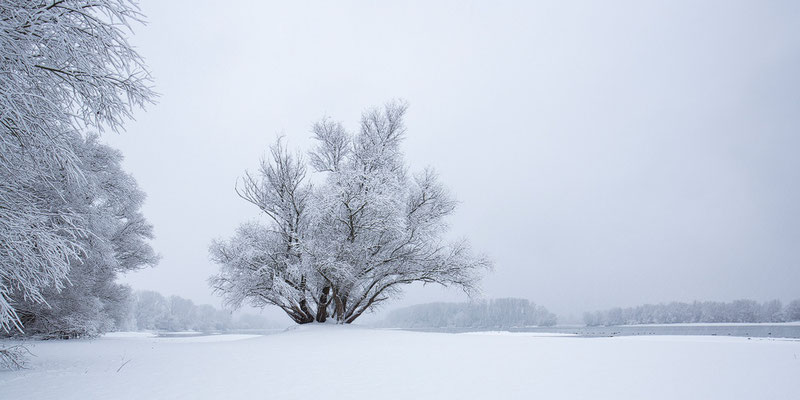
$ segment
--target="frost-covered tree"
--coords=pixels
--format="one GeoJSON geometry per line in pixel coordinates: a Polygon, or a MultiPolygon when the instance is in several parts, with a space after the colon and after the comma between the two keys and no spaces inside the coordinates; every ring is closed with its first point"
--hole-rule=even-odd
{"type": "Polygon", "coordinates": [[[87,184],[83,166],[73,146],[75,136],[88,129],[118,129],[135,107],[142,106],[153,98],[148,74],[141,58],[126,41],[129,23],[140,21],[141,17],[135,4],[126,0],[5,0],[0,3],[0,158],[0,330],[7,332],[14,327],[21,328],[11,298],[18,297],[35,304],[44,303],[44,290],[63,286],[74,260],[84,256],[83,241],[93,235],[88,222],[68,204],[68,192],[79,192],[87,184]]]}
{"type": "MultiPolygon", "coordinates": [[[[67,180],[54,182],[53,186],[58,189],[48,194],[53,202],[63,201],[80,218],[82,225],[90,234],[77,238],[82,252],[70,258],[70,269],[67,282],[62,289],[44,288],[41,293],[47,304],[28,299],[20,293],[12,294],[14,306],[26,334],[62,337],[91,336],[113,329],[129,315],[130,289],[115,282],[118,274],[154,265],[159,261],[148,242],[152,237],[152,227],[145,219],[140,210],[145,197],[133,178],[121,169],[122,154],[108,146],[100,144],[96,135],[89,135],[86,139],[74,134],[72,147],[80,164],[83,175],[83,184],[73,185],[67,180]]],[[[43,196],[49,193],[43,189],[38,192],[43,196]]]]}
{"type": "Polygon", "coordinates": [[[473,255],[466,240],[447,242],[444,238],[446,217],[453,213],[456,203],[431,168],[410,175],[404,163],[400,145],[407,131],[402,120],[408,107],[405,103],[394,102],[363,112],[358,133],[350,133],[339,123],[324,119],[312,126],[317,145],[307,159],[289,152],[280,140],[271,149],[269,159],[262,161],[258,174],[247,173],[237,187],[239,196],[258,207],[268,220],[268,225],[254,222],[243,224],[229,241],[214,241],[210,249],[212,259],[220,265],[220,273],[210,279],[213,288],[234,308],[246,302],[257,307],[272,305],[282,308],[296,323],[323,322],[330,317],[340,323],[351,323],[366,311],[397,294],[403,285],[418,282],[457,286],[468,292],[474,291],[482,271],[491,265],[485,257],[473,255]],[[317,184],[311,185],[307,178],[309,171],[318,174],[317,184]]]}
{"type": "Polygon", "coordinates": [[[175,331],[195,329],[196,315],[197,308],[191,300],[176,296],[171,296],[167,299],[168,315],[168,320],[166,330],[175,331]]]}
{"type": "Polygon", "coordinates": [[[165,326],[168,319],[169,310],[166,299],[160,293],[153,291],[137,291],[134,295],[134,305],[133,312],[137,330],[155,330],[165,326]]]}
{"type": "Polygon", "coordinates": [[[785,321],[800,321],[800,299],[795,299],[786,305],[783,313],[785,321]]]}
{"type": "Polygon", "coordinates": [[[762,303],[760,306],[759,315],[758,319],[763,322],[781,322],[786,318],[783,314],[783,307],[782,303],[778,300],[772,300],[762,303]]]}
{"type": "Polygon", "coordinates": [[[230,312],[219,310],[210,305],[200,305],[197,306],[194,314],[196,319],[193,324],[195,330],[207,332],[214,331],[222,331],[227,329],[232,326],[232,320],[230,312]]]}

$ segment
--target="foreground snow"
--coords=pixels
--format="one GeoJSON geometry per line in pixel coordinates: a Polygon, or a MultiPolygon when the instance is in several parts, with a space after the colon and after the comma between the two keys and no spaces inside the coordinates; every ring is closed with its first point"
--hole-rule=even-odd
{"type": "Polygon", "coordinates": [[[493,334],[468,335],[378,330],[336,326],[306,326],[269,336],[221,335],[193,338],[167,338],[119,334],[90,341],[37,341],[32,349],[36,355],[27,371],[0,372],[1,397],[11,399],[280,399],[337,398],[360,399],[489,399],[497,398],[685,399],[794,399],[800,390],[800,340],[670,336],[594,338],[493,334]]]}

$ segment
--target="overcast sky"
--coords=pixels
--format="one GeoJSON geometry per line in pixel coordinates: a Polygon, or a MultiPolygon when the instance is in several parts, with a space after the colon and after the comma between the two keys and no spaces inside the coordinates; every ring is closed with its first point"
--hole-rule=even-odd
{"type": "MultiPolygon", "coordinates": [[[[158,104],[138,113],[122,135],[106,134],[105,139],[125,153],[125,165],[149,196],[143,211],[155,227],[154,247],[163,257],[158,267],[128,275],[124,280],[137,289],[151,289],[219,306],[205,280],[218,269],[207,257],[211,238],[228,238],[239,223],[258,217],[258,209],[235,196],[234,182],[248,168],[252,169],[278,135],[285,135],[291,148],[310,149],[310,124],[327,114],[355,129],[362,109],[399,97],[410,102],[405,156],[412,171],[432,165],[462,204],[451,222],[454,236],[465,236],[495,261],[495,271],[484,279],[485,297],[526,297],[566,317],[593,309],[677,300],[790,299],[800,297],[800,2],[735,1],[603,2],[320,2],[316,4],[293,2],[141,0],[149,25],[135,27],[134,43],[147,60],[161,96],[158,104]]],[[[413,288],[390,308],[421,302],[464,299],[458,292],[427,287],[413,288]]]]}

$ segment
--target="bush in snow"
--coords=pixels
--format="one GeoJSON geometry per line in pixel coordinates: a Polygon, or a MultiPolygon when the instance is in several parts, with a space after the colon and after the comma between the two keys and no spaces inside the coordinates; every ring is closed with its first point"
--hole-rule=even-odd
{"type": "Polygon", "coordinates": [[[25,365],[29,351],[25,346],[20,345],[4,346],[0,345],[0,369],[21,369],[25,367],[25,365]]]}

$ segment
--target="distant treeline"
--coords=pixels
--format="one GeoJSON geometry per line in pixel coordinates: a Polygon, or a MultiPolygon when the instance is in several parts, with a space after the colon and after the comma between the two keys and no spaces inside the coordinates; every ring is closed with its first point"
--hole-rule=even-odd
{"type": "Polygon", "coordinates": [[[86,296],[85,291],[73,290],[64,290],[62,295],[48,305],[33,305],[26,308],[18,307],[24,327],[24,331],[14,330],[0,333],[0,337],[12,337],[27,336],[48,339],[65,339],[83,337],[93,337],[109,331],[138,331],[147,330],[170,331],[221,331],[245,329],[263,329],[280,328],[280,326],[260,315],[244,314],[233,317],[229,311],[220,310],[208,305],[196,305],[190,300],[177,296],[166,297],[155,291],[142,291],[132,292],[127,286],[113,285],[103,291],[103,298],[86,296]]]}
{"type": "Polygon", "coordinates": [[[699,323],[751,323],[800,321],[800,299],[791,302],[784,307],[778,299],[761,303],[751,300],[738,300],[730,302],[697,301],[690,303],[674,302],[666,304],[646,305],[630,308],[613,308],[605,311],[589,312],[584,314],[584,321],[587,326],[610,325],[642,324],[699,323]]]}
{"type": "Polygon", "coordinates": [[[441,302],[416,305],[392,311],[379,325],[386,327],[411,328],[499,328],[531,326],[551,326],[556,324],[557,318],[555,314],[525,299],[511,298],[503,298],[486,301],[455,303],[445,303],[441,302]]]}
{"type": "Polygon", "coordinates": [[[176,296],[165,297],[158,292],[150,291],[139,291],[134,293],[133,300],[127,320],[118,325],[118,329],[125,330],[193,331],[224,331],[234,329],[267,329],[281,327],[262,316],[250,314],[243,314],[234,319],[229,311],[217,309],[209,305],[195,305],[191,300],[176,296]]]}

